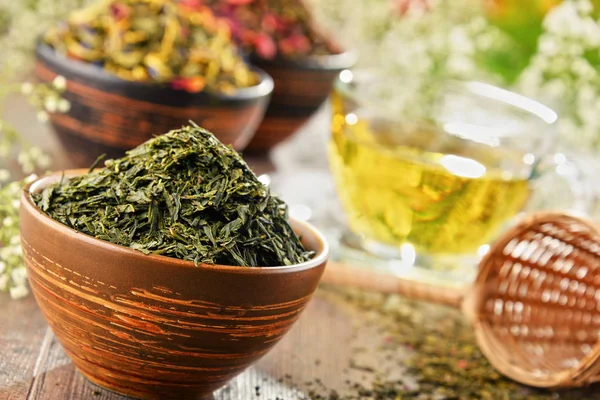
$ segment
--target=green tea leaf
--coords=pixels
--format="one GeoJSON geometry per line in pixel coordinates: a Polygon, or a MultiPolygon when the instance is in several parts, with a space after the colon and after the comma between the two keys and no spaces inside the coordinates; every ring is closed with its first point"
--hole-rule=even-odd
{"type": "Polygon", "coordinates": [[[248,266],[276,266],[296,264],[309,260],[313,253],[306,251],[288,223],[286,204],[270,193],[233,149],[220,143],[210,132],[196,126],[188,126],[157,137],[128,152],[126,156],[117,160],[106,160],[104,169],[94,169],[83,175],[64,180],[32,196],[36,204],[56,220],[88,235],[149,254],[159,254],[200,263],[248,266]]]}

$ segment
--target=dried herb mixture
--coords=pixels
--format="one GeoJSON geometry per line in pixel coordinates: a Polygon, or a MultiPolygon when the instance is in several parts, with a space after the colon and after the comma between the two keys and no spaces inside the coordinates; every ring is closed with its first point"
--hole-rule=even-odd
{"type": "Polygon", "coordinates": [[[44,41],[56,50],[70,58],[80,60],[100,66],[105,70],[123,79],[131,81],[169,83],[172,87],[192,92],[206,90],[229,93],[236,89],[257,85],[259,78],[238,53],[238,48],[232,41],[231,32],[227,22],[216,17],[209,7],[200,2],[160,0],[100,0],[84,8],[74,11],[65,22],[58,24],[45,34],[44,41]]]}

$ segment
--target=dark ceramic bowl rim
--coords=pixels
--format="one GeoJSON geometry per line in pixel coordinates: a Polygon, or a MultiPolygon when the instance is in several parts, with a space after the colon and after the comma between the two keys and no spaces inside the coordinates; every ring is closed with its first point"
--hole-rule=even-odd
{"type": "Polygon", "coordinates": [[[81,61],[69,58],[56,52],[52,47],[38,40],[35,51],[37,59],[51,62],[59,68],[75,75],[90,80],[99,81],[106,84],[118,84],[127,89],[145,88],[153,87],[160,88],[167,88],[177,92],[198,96],[203,96],[212,97],[224,100],[244,100],[264,97],[272,93],[274,87],[274,83],[271,76],[261,69],[255,66],[251,65],[251,70],[259,74],[261,80],[257,85],[249,87],[237,89],[234,93],[230,94],[203,91],[196,93],[191,93],[172,88],[166,84],[128,81],[106,72],[101,68],[95,65],[81,61]]]}
{"type": "MultiPolygon", "coordinates": [[[[41,190],[49,184],[56,182],[63,174],[63,172],[56,172],[41,177],[26,185],[23,191],[25,202],[21,201],[22,207],[26,207],[36,220],[63,234],[76,241],[82,241],[88,244],[105,250],[119,253],[123,256],[155,261],[175,267],[208,269],[209,270],[245,274],[262,274],[267,275],[271,274],[299,272],[315,268],[326,262],[329,254],[329,245],[322,233],[309,223],[291,218],[292,225],[300,225],[315,238],[322,246],[312,259],[303,263],[286,266],[262,267],[247,267],[210,264],[199,264],[197,268],[193,262],[160,255],[147,255],[135,250],[99,239],[73,229],[53,219],[39,208],[33,201],[31,194],[41,190]]],[[[64,176],[74,176],[86,170],[65,170],[64,176]]]]}
{"type": "Polygon", "coordinates": [[[358,52],[350,50],[341,53],[321,55],[311,55],[300,58],[292,58],[288,59],[281,57],[277,57],[271,60],[259,58],[255,56],[251,56],[251,63],[254,61],[267,64],[271,63],[277,65],[277,64],[291,66],[304,69],[313,70],[335,71],[347,69],[352,67],[356,64],[358,57],[358,52]]]}

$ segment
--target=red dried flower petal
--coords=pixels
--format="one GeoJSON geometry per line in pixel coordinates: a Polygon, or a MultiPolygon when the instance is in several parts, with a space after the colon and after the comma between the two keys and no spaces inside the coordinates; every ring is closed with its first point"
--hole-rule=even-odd
{"type": "Polygon", "coordinates": [[[199,76],[189,78],[177,78],[170,82],[171,87],[178,90],[184,90],[191,93],[196,93],[201,91],[204,89],[206,82],[204,78],[199,76]]]}
{"type": "Polygon", "coordinates": [[[280,51],[285,54],[305,54],[310,52],[311,48],[311,44],[307,37],[303,35],[299,34],[295,34],[291,36],[280,41],[279,44],[280,51]]]}
{"type": "Polygon", "coordinates": [[[277,49],[275,44],[272,38],[266,34],[262,33],[256,36],[254,42],[257,54],[261,57],[267,59],[272,59],[276,55],[277,49]]]}
{"type": "Polygon", "coordinates": [[[278,29],[279,24],[276,17],[272,14],[267,14],[262,18],[261,25],[262,29],[269,32],[273,32],[278,29]]]}
{"type": "Polygon", "coordinates": [[[128,17],[130,13],[130,9],[126,5],[120,4],[111,4],[110,7],[110,13],[112,17],[118,20],[121,20],[128,17]]]}
{"type": "Polygon", "coordinates": [[[295,50],[296,51],[300,53],[305,53],[310,51],[311,49],[311,44],[309,40],[306,36],[300,34],[296,34],[294,35],[289,37],[289,39],[292,45],[295,50]]]}
{"type": "Polygon", "coordinates": [[[251,3],[255,1],[253,0],[225,0],[225,2],[234,5],[246,5],[251,3]]]}

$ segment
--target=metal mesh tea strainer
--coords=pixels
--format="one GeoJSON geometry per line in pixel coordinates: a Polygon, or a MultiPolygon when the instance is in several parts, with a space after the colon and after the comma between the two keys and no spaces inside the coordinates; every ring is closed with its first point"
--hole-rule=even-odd
{"type": "Polygon", "coordinates": [[[490,251],[480,262],[477,277],[469,290],[460,290],[409,281],[335,263],[328,265],[323,281],[361,287],[462,308],[474,327],[478,344],[482,352],[499,371],[512,379],[531,386],[548,388],[580,386],[600,381],[600,228],[585,219],[562,213],[541,212],[530,215],[504,233],[491,247],[490,251]]]}

